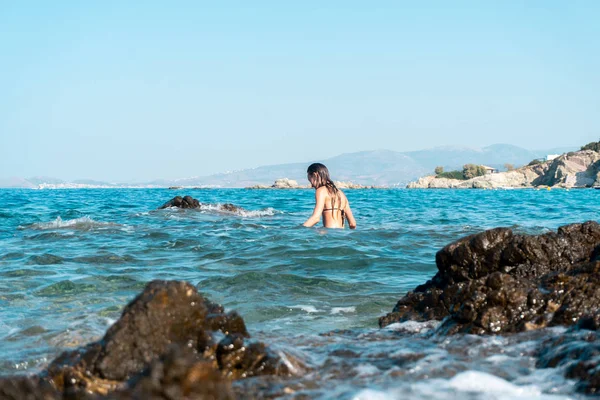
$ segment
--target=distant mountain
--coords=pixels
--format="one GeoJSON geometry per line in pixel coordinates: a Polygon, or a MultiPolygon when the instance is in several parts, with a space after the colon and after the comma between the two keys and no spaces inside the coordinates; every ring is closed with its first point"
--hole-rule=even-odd
{"type": "MultiPolygon", "coordinates": [[[[404,187],[407,183],[424,175],[432,173],[436,166],[443,166],[446,171],[460,169],[466,163],[482,164],[504,170],[507,163],[517,167],[522,166],[535,159],[544,157],[549,154],[558,154],[577,149],[567,148],[544,150],[529,150],[507,144],[495,144],[482,148],[456,147],[438,147],[424,150],[407,152],[398,152],[387,150],[377,150],[343,154],[329,159],[319,160],[327,166],[335,180],[350,181],[365,185],[398,186],[404,187]]],[[[169,182],[169,185],[196,186],[246,187],[258,184],[270,184],[277,178],[290,178],[302,183],[306,180],[306,169],[311,162],[297,163],[265,166],[233,172],[169,182]]]]}
{"type": "MultiPolygon", "coordinates": [[[[366,185],[395,186],[404,187],[407,183],[427,174],[431,174],[436,166],[442,166],[446,171],[461,169],[464,164],[470,163],[486,165],[503,170],[506,163],[512,164],[516,167],[524,165],[537,158],[542,158],[549,154],[560,154],[579,149],[573,148],[556,148],[548,150],[529,150],[509,144],[494,144],[483,148],[456,147],[452,146],[438,147],[418,151],[400,152],[385,150],[377,150],[343,154],[327,159],[318,161],[327,165],[334,179],[366,185]]],[[[72,183],[79,185],[124,187],[128,186],[145,187],[191,186],[208,187],[245,187],[260,184],[272,184],[277,178],[287,178],[296,180],[302,184],[306,182],[306,169],[311,162],[272,165],[205,176],[172,180],[157,180],[139,184],[108,184],[104,182],[84,180],[67,183],[59,179],[44,177],[37,177],[25,180],[15,179],[0,181],[0,187],[37,187],[42,183],[64,187],[72,183]]]]}

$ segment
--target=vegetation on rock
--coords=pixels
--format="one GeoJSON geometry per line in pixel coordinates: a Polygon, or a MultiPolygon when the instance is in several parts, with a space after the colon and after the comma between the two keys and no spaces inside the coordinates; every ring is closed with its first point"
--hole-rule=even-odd
{"type": "Polygon", "coordinates": [[[591,142],[581,147],[581,150],[592,150],[596,152],[600,153],[600,141],[596,142],[591,142]]]}
{"type": "Polygon", "coordinates": [[[478,176],[482,176],[486,174],[486,171],[484,167],[480,165],[472,164],[467,164],[463,166],[463,172],[464,179],[468,180],[478,176]]]}

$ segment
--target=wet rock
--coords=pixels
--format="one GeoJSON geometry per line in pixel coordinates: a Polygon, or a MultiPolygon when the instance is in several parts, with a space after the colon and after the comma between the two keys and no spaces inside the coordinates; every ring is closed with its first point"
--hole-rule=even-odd
{"type": "MultiPolygon", "coordinates": [[[[439,330],[448,334],[463,332],[482,334],[523,331],[556,325],[573,325],[585,316],[589,319],[600,306],[600,263],[597,259],[600,249],[600,224],[591,221],[581,224],[574,224],[561,227],[558,231],[536,236],[518,235],[506,228],[497,228],[463,238],[446,246],[436,254],[436,263],[439,271],[430,281],[418,287],[398,301],[392,312],[381,318],[379,322],[382,327],[392,323],[410,320],[424,321],[434,319],[444,321],[439,330]]],[[[586,322],[596,327],[597,320],[586,322]]]]}
{"type": "Polygon", "coordinates": [[[200,207],[201,203],[197,200],[188,195],[183,197],[177,196],[160,206],[159,209],[163,209],[173,207],[181,208],[185,209],[192,208],[196,208],[200,207]]]}
{"type": "Polygon", "coordinates": [[[243,319],[235,312],[225,314],[223,307],[206,300],[190,283],[175,281],[153,281],[146,286],[145,290],[126,306],[120,319],[110,327],[102,339],[77,350],[65,352],[55,359],[39,377],[25,378],[17,377],[0,380],[0,398],[30,398],[34,399],[75,398],[80,399],[107,396],[114,398],[154,398],[158,399],[201,398],[231,399],[230,380],[260,375],[288,376],[292,374],[286,357],[273,352],[262,343],[245,342],[249,336],[243,319]]]}
{"type": "MultiPolygon", "coordinates": [[[[205,204],[201,203],[196,199],[188,195],[183,197],[177,196],[160,206],[159,209],[162,209],[174,207],[185,209],[192,209],[199,208],[205,204]]],[[[233,204],[229,203],[213,205],[214,209],[220,211],[238,213],[236,212],[244,211],[244,209],[233,204]]]]}
{"type": "Polygon", "coordinates": [[[229,377],[235,378],[256,376],[259,375],[290,375],[291,373],[288,366],[278,356],[274,354],[262,343],[253,343],[249,345],[244,345],[244,338],[238,334],[233,334],[226,337],[219,342],[216,352],[216,359],[220,370],[224,372],[229,377]]]}
{"type": "Polygon", "coordinates": [[[53,387],[49,381],[36,376],[31,377],[27,376],[17,376],[19,377],[4,378],[0,379],[0,399],[7,400],[56,400],[61,398],[61,394],[53,387]]]}
{"type": "Polygon", "coordinates": [[[596,394],[600,393],[600,338],[597,332],[576,328],[570,330],[564,334],[557,338],[544,342],[537,354],[538,358],[536,365],[537,368],[563,368],[567,378],[578,380],[577,390],[583,392],[591,394],[596,394]]]}
{"type": "Polygon", "coordinates": [[[152,362],[148,369],[128,382],[125,388],[110,394],[113,399],[150,399],[154,400],[165,399],[203,399],[226,400],[233,399],[230,380],[224,378],[220,371],[214,367],[214,363],[208,361],[197,354],[193,354],[181,347],[171,346],[166,354],[158,360],[152,362]]]}

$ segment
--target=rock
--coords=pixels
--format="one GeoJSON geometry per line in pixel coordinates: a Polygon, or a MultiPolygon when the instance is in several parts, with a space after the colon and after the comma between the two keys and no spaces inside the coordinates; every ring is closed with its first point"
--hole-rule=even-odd
{"type": "MultiPolygon", "coordinates": [[[[196,199],[188,195],[183,197],[177,196],[167,202],[158,208],[163,209],[167,208],[174,207],[185,209],[189,209],[200,208],[203,204],[196,199]]],[[[232,212],[246,211],[242,208],[229,203],[224,204],[218,204],[216,207],[219,211],[232,212]]]]}
{"type": "Polygon", "coordinates": [[[467,180],[462,180],[443,178],[437,178],[433,176],[426,176],[408,184],[407,188],[468,188],[487,189],[510,188],[555,187],[569,188],[578,187],[589,187],[600,185],[600,154],[590,149],[564,154],[552,160],[533,165],[525,166],[512,171],[484,175],[467,180]]]}
{"type": "Polygon", "coordinates": [[[567,378],[574,379],[578,381],[576,388],[579,391],[591,394],[596,394],[600,393],[600,338],[597,332],[588,331],[577,327],[556,338],[545,341],[538,351],[537,354],[538,359],[536,363],[536,368],[552,368],[561,367],[565,369],[565,374],[567,378]]]}
{"type": "Polygon", "coordinates": [[[581,224],[574,224],[560,227],[558,231],[536,236],[518,235],[506,228],[497,228],[463,238],[446,246],[436,254],[437,274],[428,282],[419,286],[399,300],[392,312],[381,318],[379,322],[382,327],[395,322],[410,320],[444,320],[440,330],[448,334],[463,332],[482,334],[524,331],[554,325],[573,325],[586,315],[592,315],[600,306],[600,224],[591,221],[581,224]]]}
{"type": "Polygon", "coordinates": [[[230,381],[224,377],[218,370],[214,368],[213,363],[187,351],[181,347],[171,346],[166,354],[160,359],[155,361],[141,374],[127,383],[127,387],[110,394],[112,399],[166,399],[204,399],[225,400],[234,399],[230,381]]]}
{"type": "Polygon", "coordinates": [[[533,186],[543,185],[550,186],[573,187],[590,187],[594,186],[597,180],[600,169],[600,154],[591,150],[586,150],[564,154],[552,161],[544,175],[542,175],[532,182],[533,186]]]}
{"type": "Polygon", "coordinates": [[[183,208],[184,209],[192,208],[196,208],[200,207],[201,203],[197,200],[188,195],[183,197],[177,196],[160,206],[159,209],[163,209],[171,207],[183,208]]]}
{"type": "Polygon", "coordinates": [[[274,188],[299,188],[297,181],[286,178],[280,178],[282,179],[277,179],[271,187],[274,188]]]}
{"type": "MultiPolygon", "coordinates": [[[[255,185],[245,189],[309,189],[312,187],[309,185],[299,185],[297,181],[286,178],[282,178],[276,180],[273,185],[269,186],[263,185],[255,185]]],[[[364,189],[381,188],[374,186],[366,186],[350,182],[339,181],[335,181],[334,184],[340,189],[364,189]]]]}
{"type": "Polygon", "coordinates": [[[370,189],[381,188],[371,185],[367,186],[351,182],[337,181],[333,183],[340,189],[370,189]]]}
{"type": "Polygon", "coordinates": [[[61,394],[55,389],[49,381],[36,376],[32,377],[24,376],[17,376],[19,377],[4,378],[0,378],[0,399],[7,400],[56,400],[62,398],[61,394]]]}
{"type": "Polygon", "coordinates": [[[95,396],[108,396],[112,398],[166,399],[179,398],[204,398],[231,399],[230,380],[260,375],[290,376],[289,359],[283,360],[262,343],[245,341],[249,336],[242,318],[235,312],[225,313],[222,306],[207,301],[190,283],[174,281],[153,281],[148,284],[142,293],[126,306],[120,319],[110,327],[102,339],[77,350],[64,352],[38,377],[13,377],[0,380],[0,398],[30,398],[34,399],[85,398],[95,396]]]}

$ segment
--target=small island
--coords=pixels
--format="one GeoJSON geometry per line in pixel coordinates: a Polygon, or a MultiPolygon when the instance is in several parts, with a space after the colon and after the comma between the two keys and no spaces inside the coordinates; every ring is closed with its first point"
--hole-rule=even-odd
{"type": "Polygon", "coordinates": [[[466,189],[499,189],[556,187],[561,188],[583,188],[600,187],[600,141],[587,144],[578,151],[566,153],[547,160],[534,159],[528,165],[515,169],[509,167],[506,172],[500,172],[490,167],[471,164],[466,164],[461,171],[444,172],[441,167],[437,167],[434,175],[426,176],[408,184],[406,188],[449,189],[457,188],[466,189]]]}

